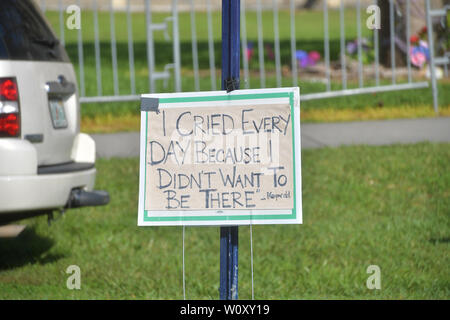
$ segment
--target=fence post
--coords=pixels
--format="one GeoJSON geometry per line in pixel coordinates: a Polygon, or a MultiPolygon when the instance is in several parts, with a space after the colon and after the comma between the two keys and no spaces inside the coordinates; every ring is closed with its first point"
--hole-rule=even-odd
{"type": "Polygon", "coordinates": [[[212,91],[216,90],[216,77],[215,60],[214,45],[213,32],[212,28],[213,26],[212,21],[212,17],[211,0],[207,0],[207,14],[208,36],[208,49],[209,59],[210,71],[211,85],[211,89],[212,91]]]}
{"type": "MultiPolygon", "coordinates": [[[[240,73],[240,0],[222,0],[222,89],[229,91],[239,89],[240,73]]],[[[220,228],[220,300],[238,300],[238,226],[228,226],[220,228]]]]}
{"type": "Polygon", "coordinates": [[[173,0],[172,5],[173,39],[173,53],[174,63],[175,85],[175,92],[182,92],[181,73],[181,59],[179,39],[178,15],[178,0],[173,0]]]}
{"type": "Polygon", "coordinates": [[[429,64],[430,75],[432,88],[433,102],[433,108],[437,116],[439,114],[438,103],[438,91],[436,75],[435,57],[434,46],[433,29],[433,25],[431,13],[431,9],[430,0],[426,0],[426,16],[427,28],[428,42],[430,59],[429,64]]]}

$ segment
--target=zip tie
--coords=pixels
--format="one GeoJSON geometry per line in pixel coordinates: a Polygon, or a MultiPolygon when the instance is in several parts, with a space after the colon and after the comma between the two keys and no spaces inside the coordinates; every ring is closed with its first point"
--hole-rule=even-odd
{"type": "Polygon", "coordinates": [[[228,93],[234,90],[240,89],[239,88],[240,84],[240,80],[236,78],[228,78],[224,80],[224,86],[227,92],[228,93]]]}

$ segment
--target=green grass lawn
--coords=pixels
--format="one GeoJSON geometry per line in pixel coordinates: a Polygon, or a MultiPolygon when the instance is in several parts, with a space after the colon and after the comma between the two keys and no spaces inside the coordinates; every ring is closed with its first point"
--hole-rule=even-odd
{"type": "MultiPolygon", "coordinates": [[[[449,243],[450,239],[450,144],[416,144],[418,145],[373,147],[361,146],[302,151],[303,187],[303,225],[254,226],[253,234],[255,299],[316,299],[320,298],[367,299],[450,299],[449,243]],[[366,289],[368,265],[378,265],[381,269],[381,290],[366,289]]],[[[96,187],[110,191],[111,203],[105,207],[72,210],[48,227],[45,217],[28,220],[29,227],[16,239],[0,239],[0,299],[182,299],[182,235],[180,227],[137,227],[138,177],[138,159],[100,159],[97,164],[98,174],[96,187]],[[81,290],[67,290],[65,269],[70,265],[78,265],[81,269],[81,290]]],[[[187,227],[186,232],[186,286],[188,299],[217,299],[219,280],[219,227],[187,227]]],[[[240,227],[239,274],[239,298],[251,299],[249,227],[240,227]]]]}

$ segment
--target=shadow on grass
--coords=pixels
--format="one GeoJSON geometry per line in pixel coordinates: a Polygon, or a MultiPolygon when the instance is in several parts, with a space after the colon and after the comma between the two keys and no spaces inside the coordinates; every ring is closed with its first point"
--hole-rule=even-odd
{"type": "Polygon", "coordinates": [[[39,264],[41,265],[57,261],[65,256],[61,254],[49,254],[48,251],[54,246],[54,241],[48,238],[43,237],[37,234],[33,228],[26,228],[17,238],[7,239],[0,239],[0,271],[17,268],[29,264],[39,264]]]}
{"type": "Polygon", "coordinates": [[[435,238],[429,239],[430,242],[434,244],[446,244],[450,243],[450,237],[446,237],[442,238],[435,238]]]}

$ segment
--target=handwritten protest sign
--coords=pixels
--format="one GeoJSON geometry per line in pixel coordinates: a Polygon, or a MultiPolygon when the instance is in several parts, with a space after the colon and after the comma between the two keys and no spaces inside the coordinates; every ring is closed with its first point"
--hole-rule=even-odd
{"type": "Polygon", "coordinates": [[[301,198],[300,115],[298,88],[242,90],[230,92],[207,92],[142,95],[139,209],[138,224],[142,226],[149,225],[225,225],[302,223],[301,198]]]}

